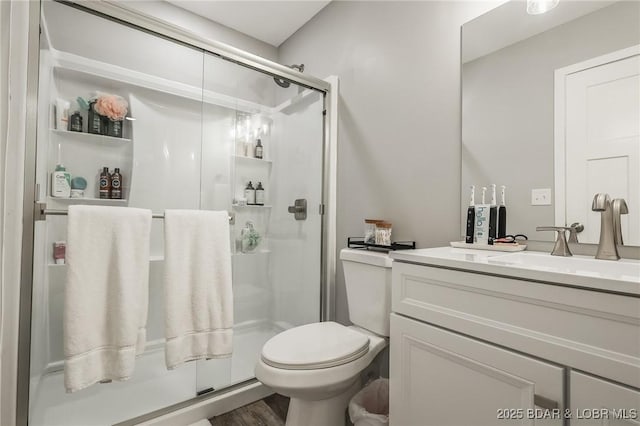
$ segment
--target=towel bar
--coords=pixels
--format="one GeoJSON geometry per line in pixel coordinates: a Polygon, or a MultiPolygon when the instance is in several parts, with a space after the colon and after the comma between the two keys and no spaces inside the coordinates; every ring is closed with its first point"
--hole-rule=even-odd
{"type": "MultiPolygon", "coordinates": [[[[68,214],[68,210],[52,209],[47,209],[44,203],[35,203],[34,221],[41,221],[46,219],[46,216],[65,216],[68,214]]],[[[229,212],[229,221],[231,225],[235,224],[235,212],[229,212]]],[[[164,219],[164,213],[153,213],[152,216],[153,219],[164,219]]]]}

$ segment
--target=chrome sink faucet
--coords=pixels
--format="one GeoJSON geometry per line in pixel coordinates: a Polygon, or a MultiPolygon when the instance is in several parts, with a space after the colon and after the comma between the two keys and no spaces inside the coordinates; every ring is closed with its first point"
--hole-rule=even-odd
{"type": "Polygon", "coordinates": [[[628,208],[625,200],[621,198],[611,201],[610,196],[605,193],[596,193],[592,203],[592,211],[597,211],[601,212],[601,225],[599,242],[597,252],[595,258],[605,260],[620,260],[617,248],[617,244],[623,245],[620,215],[628,213],[628,208]]]}

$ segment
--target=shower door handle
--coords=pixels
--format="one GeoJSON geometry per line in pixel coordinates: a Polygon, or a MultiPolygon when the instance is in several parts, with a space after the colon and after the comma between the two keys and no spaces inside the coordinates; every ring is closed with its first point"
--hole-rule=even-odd
{"type": "Polygon", "coordinates": [[[294,214],[295,220],[306,220],[307,216],[307,199],[296,199],[293,206],[288,206],[288,212],[294,214]]]}

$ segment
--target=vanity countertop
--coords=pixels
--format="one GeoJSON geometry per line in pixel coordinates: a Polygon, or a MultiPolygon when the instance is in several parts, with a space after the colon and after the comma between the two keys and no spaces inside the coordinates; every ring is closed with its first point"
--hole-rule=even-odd
{"type": "Polygon", "coordinates": [[[541,252],[529,251],[510,253],[447,247],[434,248],[396,251],[390,253],[390,257],[398,261],[415,263],[430,266],[436,266],[504,276],[603,291],[620,293],[640,297],[640,260],[622,259],[618,261],[597,260],[588,256],[560,257],[541,252]]]}

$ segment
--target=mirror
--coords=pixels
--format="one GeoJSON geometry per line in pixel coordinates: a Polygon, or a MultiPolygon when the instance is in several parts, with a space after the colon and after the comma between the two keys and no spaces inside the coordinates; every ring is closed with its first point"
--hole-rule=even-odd
{"type": "Polygon", "coordinates": [[[567,226],[575,222],[583,223],[585,230],[577,236],[581,243],[597,243],[600,229],[600,213],[591,211],[591,201],[595,192],[608,192],[613,198],[624,197],[630,213],[621,217],[625,245],[640,246],[640,86],[640,45],[640,2],[622,1],[598,1],[580,2],[561,0],[556,8],[543,15],[527,15],[524,1],[510,1],[462,26],[462,187],[461,208],[464,221],[469,201],[469,185],[476,185],[476,203],[482,186],[506,185],[507,234],[525,233],[530,240],[553,241],[555,233],[535,231],[536,226],[549,225],[567,226]]]}

